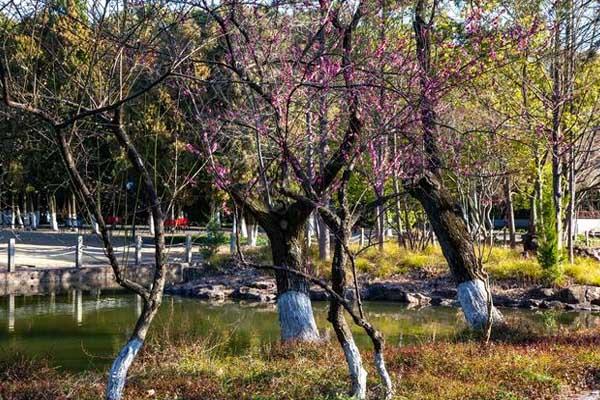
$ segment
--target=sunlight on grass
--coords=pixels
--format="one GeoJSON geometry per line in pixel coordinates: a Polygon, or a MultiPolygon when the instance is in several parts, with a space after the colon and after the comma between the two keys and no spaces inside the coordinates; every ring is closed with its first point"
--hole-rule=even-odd
{"type": "MultiPolygon", "coordinates": [[[[389,241],[384,244],[383,252],[376,245],[359,252],[358,245],[352,245],[351,249],[357,254],[355,261],[357,272],[372,278],[390,278],[396,275],[406,274],[415,270],[426,270],[430,272],[447,272],[447,265],[439,245],[431,246],[422,251],[415,251],[403,248],[393,241],[389,241]]],[[[544,279],[544,272],[535,256],[524,257],[519,249],[513,249],[497,246],[487,253],[484,262],[484,266],[493,279],[514,279],[530,283],[542,283],[544,279]]],[[[576,257],[573,266],[566,261],[563,265],[564,277],[553,283],[561,285],[570,281],[580,284],[600,285],[600,263],[592,259],[581,257],[576,257]]],[[[321,277],[329,278],[331,269],[331,260],[319,260],[318,245],[313,245],[309,251],[309,258],[313,273],[321,277]]],[[[254,248],[244,247],[244,254],[247,259],[259,263],[271,263],[270,247],[266,246],[259,246],[254,248]]],[[[212,266],[219,267],[227,264],[231,259],[229,252],[229,246],[221,246],[218,252],[207,260],[212,266]]]]}

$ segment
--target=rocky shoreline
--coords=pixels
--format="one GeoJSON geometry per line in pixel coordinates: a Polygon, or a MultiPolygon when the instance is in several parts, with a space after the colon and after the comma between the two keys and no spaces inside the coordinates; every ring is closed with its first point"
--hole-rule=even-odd
{"type": "MultiPolygon", "coordinates": [[[[189,272],[185,283],[169,285],[164,291],[169,294],[214,301],[230,300],[266,303],[276,302],[276,286],[274,278],[255,269],[232,266],[218,271],[205,267],[195,267],[189,272]]],[[[572,285],[562,288],[550,288],[537,285],[508,281],[492,282],[493,299],[496,306],[513,308],[591,311],[600,311],[600,286],[572,285]]],[[[386,280],[370,280],[360,279],[360,298],[365,301],[375,301],[396,302],[414,306],[459,306],[456,297],[456,288],[449,275],[430,276],[426,273],[419,272],[411,274],[399,276],[386,280]]],[[[312,286],[310,290],[311,299],[317,301],[328,300],[328,294],[319,286],[312,286]]],[[[351,299],[355,297],[355,288],[349,288],[346,293],[346,298],[351,299]]]]}

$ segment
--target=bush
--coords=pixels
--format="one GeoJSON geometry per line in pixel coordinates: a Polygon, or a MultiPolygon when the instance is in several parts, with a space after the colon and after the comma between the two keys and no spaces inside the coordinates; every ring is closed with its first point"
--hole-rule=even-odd
{"type": "Polygon", "coordinates": [[[218,252],[219,246],[226,242],[226,236],[223,232],[220,225],[219,221],[215,218],[211,218],[206,227],[207,231],[207,237],[202,248],[203,254],[205,258],[211,258],[218,252]]]}
{"type": "Polygon", "coordinates": [[[555,207],[552,201],[551,194],[546,192],[543,196],[541,207],[542,213],[542,217],[538,227],[539,236],[537,258],[539,263],[543,270],[544,279],[550,283],[555,283],[561,280],[563,276],[562,264],[564,256],[558,244],[558,235],[556,227],[556,222],[555,207]]]}

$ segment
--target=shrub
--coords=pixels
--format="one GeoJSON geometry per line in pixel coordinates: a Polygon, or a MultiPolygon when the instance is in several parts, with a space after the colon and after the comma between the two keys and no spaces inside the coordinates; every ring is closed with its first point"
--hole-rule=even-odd
{"type": "Polygon", "coordinates": [[[542,212],[542,217],[539,224],[538,229],[539,234],[537,258],[539,263],[543,270],[544,279],[548,282],[554,283],[560,280],[563,275],[562,267],[563,255],[558,242],[557,224],[555,212],[555,207],[552,201],[551,194],[546,191],[542,196],[541,208],[542,212]]]}
{"type": "Polygon", "coordinates": [[[219,246],[226,242],[226,237],[222,230],[219,223],[216,218],[211,218],[206,227],[207,231],[207,237],[204,243],[203,249],[203,255],[207,258],[211,258],[217,253],[219,246]]]}

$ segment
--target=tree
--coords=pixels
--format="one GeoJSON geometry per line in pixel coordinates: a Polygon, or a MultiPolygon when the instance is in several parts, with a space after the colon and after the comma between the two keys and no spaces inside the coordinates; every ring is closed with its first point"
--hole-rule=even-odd
{"type": "Polygon", "coordinates": [[[31,7],[27,4],[13,4],[8,14],[21,16],[5,24],[2,33],[4,46],[1,53],[0,76],[3,103],[8,108],[35,118],[44,125],[41,131],[50,133],[69,175],[71,185],[97,223],[107,256],[118,283],[141,297],[144,305],[131,336],[115,360],[110,371],[105,398],[112,400],[121,398],[128,370],[143,344],[152,321],[162,301],[166,268],[163,205],[148,165],[128,132],[131,123],[126,114],[142,96],[165,82],[189,54],[179,53],[169,57],[166,38],[172,23],[165,28],[154,23],[158,19],[170,20],[175,23],[181,18],[167,7],[151,4],[120,10],[119,2],[107,2],[100,12],[96,3],[85,6],[84,5],[52,3],[42,8],[31,7]],[[99,196],[91,182],[81,172],[73,147],[76,142],[83,149],[86,142],[84,134],[91,133],[104,138],[108,134],[125,156],[138,176],[154,220],[155,266],[151,284],[147,287],[128,278],[114,251],[99,196]],[[29,47],[36,51],[23,54],[11,38],[30,37],[29,47]]]}

